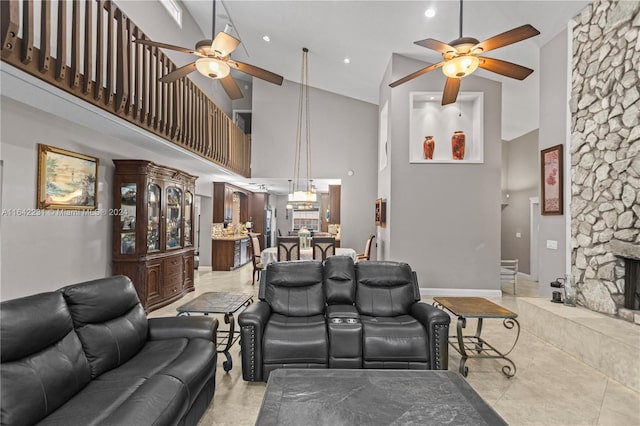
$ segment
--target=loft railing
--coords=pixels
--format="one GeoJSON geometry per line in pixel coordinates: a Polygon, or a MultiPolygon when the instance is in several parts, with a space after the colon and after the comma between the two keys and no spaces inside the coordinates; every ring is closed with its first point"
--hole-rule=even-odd
{"type": "Polygon", "coordinates": [[[213,101],[190,80],[186,78],[169,84],[162,83],[157,80],[177,68],[159,48],[133,43],[136,38],[147,39],[145,33],[110,0],[62,1],[0,0],[2,60],[42,80],[174,143],[238,174],[250,177],[251,141],[213,101]]]}

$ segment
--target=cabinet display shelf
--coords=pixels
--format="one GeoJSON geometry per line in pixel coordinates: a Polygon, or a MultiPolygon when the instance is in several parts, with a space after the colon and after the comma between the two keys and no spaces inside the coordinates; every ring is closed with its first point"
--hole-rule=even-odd
{"type": "Polygon", "coordinates": [[[431,164],[457,164],[484,163],[483,156],[484,151],[483,142],[483,113],[484,101],[482,92],[460,92],[456,102],[445,106],[441,106],[442,92],[411,92],[409,97],[410,103],[409,159],[410,163],[431,164]],[[454,132],[462,130],[465,134],[465,154],[462,160],[453,160],[451,138],[454,132]],[[426,159],[423,148],[423,144],[426,136],[432,136],[435,141],[435,148],[433,154],[433,159],[426,159]]]}

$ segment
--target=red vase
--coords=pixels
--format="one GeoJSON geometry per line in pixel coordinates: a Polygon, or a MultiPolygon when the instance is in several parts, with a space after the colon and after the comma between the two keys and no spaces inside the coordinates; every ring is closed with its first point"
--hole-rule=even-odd
{"type": "Polygon", "coordinates": [[[454,131],[451,141],[452,145],[452,155],[454,160],[463,160],[465,153],[465,135],[463,131],[454,131]]]}
{"type": "Polygon", "coordinates": [[[424,157],[429,160],[433,159],[433,155],[435,147],[435,142],[433,138],[433,136],[425,136],[425,141],[424,139],[423,145],[424,157]]]}

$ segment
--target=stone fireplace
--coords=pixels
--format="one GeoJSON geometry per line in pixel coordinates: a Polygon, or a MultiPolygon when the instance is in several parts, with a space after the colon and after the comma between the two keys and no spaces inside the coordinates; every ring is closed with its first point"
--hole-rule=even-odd
{"type": "Polygon", "coordinates": [[[573,31],[573,56],[571,110],[571,197],[572,273],[576,282],[579,304],[589,309],[611,315],[623,315],[640,325],[640,311],[631,311],[630,319],[625,305],[625,292],[640,279],[632,266],[640,257],[640,101],[639,80],[637,67],[640,62],[640,2],[597,0],[585,8],[576,18],[577,24],[573,31]]]}

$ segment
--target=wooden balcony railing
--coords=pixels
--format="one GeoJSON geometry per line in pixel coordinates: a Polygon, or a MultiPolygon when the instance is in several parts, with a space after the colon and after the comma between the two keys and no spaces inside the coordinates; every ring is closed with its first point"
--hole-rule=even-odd
{"type": "Polygon", "coordinates": [[[171,84],[160,83],[157,79],[177,68],[160,49],[133,43],[136,38],[146,39],[145,34],[110,0],[61,0],[56,2],[25,0],[1,0],[1,56],[2,60],[42,80],[174,143],[213,162],[245,177],[250,177],[251,141],[213,101],[187,77],[171,84]]]}

